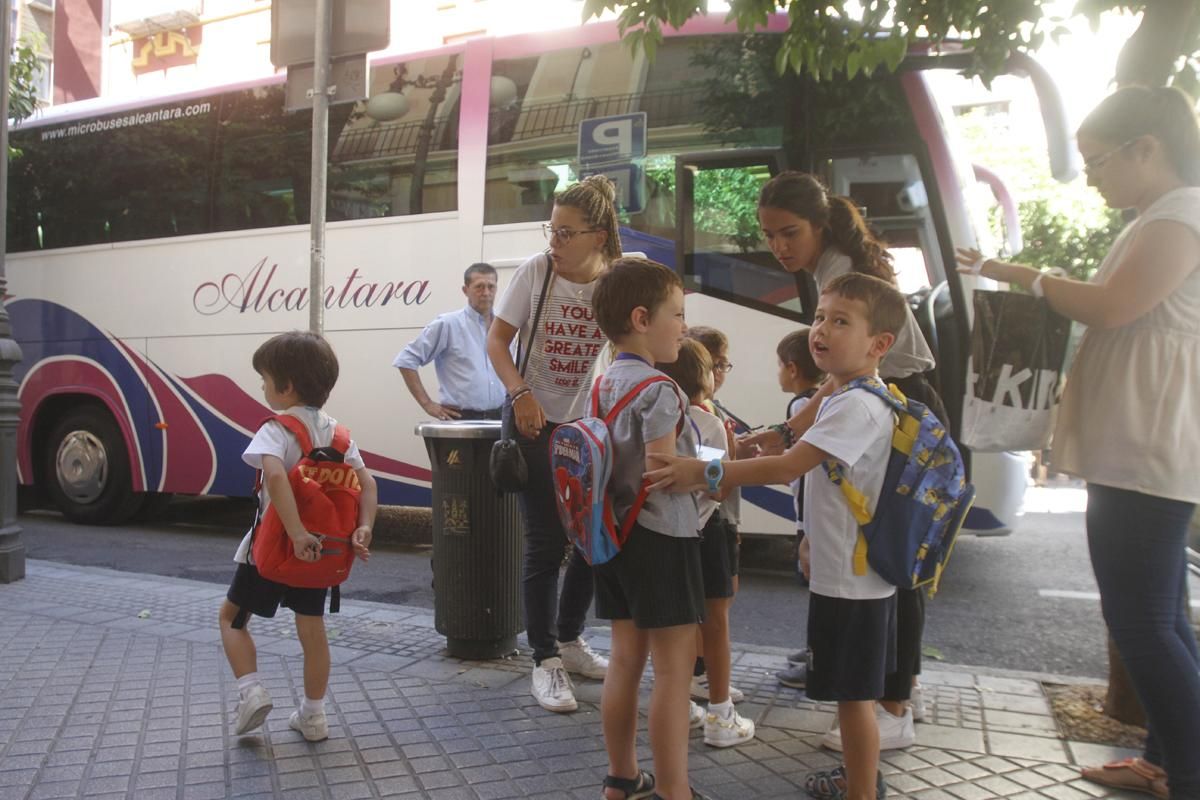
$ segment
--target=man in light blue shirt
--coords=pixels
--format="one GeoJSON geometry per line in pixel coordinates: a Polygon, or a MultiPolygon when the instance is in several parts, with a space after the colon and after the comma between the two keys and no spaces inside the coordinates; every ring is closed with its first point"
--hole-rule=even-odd
{"type": "Polygon", "coordinates": [[[411,395],[425,411],[435,419],[499,419],[506,389],[495,373],[486,351],[486,336],[492,320],[492,308],[497,288],[497,271],[487,263],[475,263],[465,271],[463,291],[468,303],[464,309],[439,315],[409,344],[398,354],[393,363],[399,370],[411,395]],[[417,369],[434,361],[439,384],[439,402],[432,401],[424,387],[417,369]]]}

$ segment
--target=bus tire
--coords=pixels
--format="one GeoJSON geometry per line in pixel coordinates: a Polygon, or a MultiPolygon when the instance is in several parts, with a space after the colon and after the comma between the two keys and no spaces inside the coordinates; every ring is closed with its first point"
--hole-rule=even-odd
{"type": "Polygon", "coordinates": [[[95,405],[86,405],[69,411],[52,426],[45,445],[43,484],[53,502],[67,518],[76,523],[98,525],[115,525],[126,521],[138,511],[145,496],[134,492],[128,453],[123,435],[108,410],[95,405]]]}

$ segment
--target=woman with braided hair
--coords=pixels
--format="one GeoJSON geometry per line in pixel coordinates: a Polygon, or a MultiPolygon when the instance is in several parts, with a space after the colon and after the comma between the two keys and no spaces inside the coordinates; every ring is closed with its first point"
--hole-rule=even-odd
{"type": "Polygon", "coordinates": [[[580,637],[594,591],[592,570],[576,547],[572,549],[559,595],[558,580],[567,540],[558,515],[549,460],[549,439],[556,425],[587,415],[594,364],[607,341],[595,320],[590,300],[596,280],[621,253],[613,183],[603,176],[591,176],[556,194],[550,223],[543,227],[550,246],[521,265],[496,308],[488,336],[488,355],[512,402],[512,413],[529,473],[528,485],[519,498],[526,526],[522,582],[525,625],[533,656],[532,694],[544,709],[568,713],[578,708],[568,672],[602,680],[609,664],[580,637]],[[521,368],[515,362],[508,347],[519,333],[521,368]]]}

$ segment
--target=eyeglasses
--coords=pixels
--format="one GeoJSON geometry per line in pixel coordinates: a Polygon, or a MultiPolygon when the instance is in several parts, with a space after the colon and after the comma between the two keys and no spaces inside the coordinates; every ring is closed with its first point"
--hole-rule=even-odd
{"type": "Polygon", "coordinates": [[[731,372],[734,366],[731,362],[727,361],[714,362],[713,367],[714,371],[725,374],[731,372]]]}
{"type": "Polygon", "coordinates": [[[542,229],[547,240],[552,241],[556,239],[564,243],[569,243],[575,236],[582,234],[599,232],[603,229],[596,228],[581,230],[575,230],[568,228],[556,228],[549,224],[543,224],[542,229]]]}
{"type": "Polygon", "coordinates": [[[1083,168],[1084,173],[1089,176],[1094,175],[1096,171],[1105,165],[1113,156],[1127,148],[1136,141],[1140,137],[1135,137],[1118,146],[1084,161],[1083,168]]]}

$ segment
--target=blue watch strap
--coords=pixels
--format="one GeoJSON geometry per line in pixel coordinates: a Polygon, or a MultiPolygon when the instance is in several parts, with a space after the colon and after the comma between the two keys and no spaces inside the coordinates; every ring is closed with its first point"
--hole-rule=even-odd
{"type": "Polygon", "coordinates": [[[719,490],[720,483],[724,474],[723,464],[721,458],[714,458],[709,462],[705,468],[704,474],[708,484],[708,491],[715,492],[719,490]]]}

